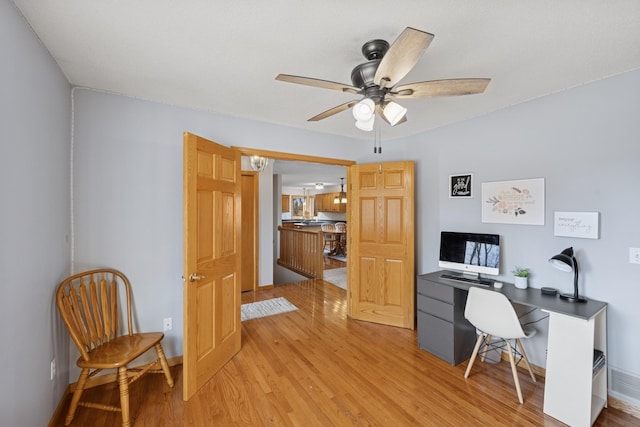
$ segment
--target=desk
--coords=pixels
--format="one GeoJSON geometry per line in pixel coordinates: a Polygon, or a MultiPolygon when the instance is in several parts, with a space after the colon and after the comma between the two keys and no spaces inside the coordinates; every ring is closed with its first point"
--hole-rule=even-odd
{"type": "MultiPolygon", "coordinates": [[[[501,289],[484,286],[480,287],[503,293],[512,302],[540,309],[549,313],[549,326],[543,412],[571,426],[591,426],[601,411],[607,404],[607,365],[593,376],[593,356],[594,348],[606,353],[606,303],[590,299],[585,303],[569,303],[556,296],[544,295],[536,288],[519,289],[509,283],[504,283],[501,289]]],[[[417,298],[418,318],[418,339],[420,347],[455,365],[470,356],[476,336],[475,329],[464,317],[467,290],[475,285],[440,277],[443,272],[439,271],[418,276],[417,298]]]]}

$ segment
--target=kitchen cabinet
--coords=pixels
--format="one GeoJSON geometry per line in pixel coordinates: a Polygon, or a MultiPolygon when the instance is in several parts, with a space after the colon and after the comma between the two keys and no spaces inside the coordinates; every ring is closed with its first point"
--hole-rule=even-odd
{"type": "Polygon", "coordinates": [[[283,213],[287,213],[290,212],[290,195],[286,194],[282,194],[281,199],[282,197],[282,211],[283,213]]]}
{"type": "Polygon", "coordinates": [[[322,193],[316,195],[316,212],[346,212],[346,203],[335,204],[334,201],[335,197],[339,195],[339,192],[334,192],[330,193],[322,193]]]}

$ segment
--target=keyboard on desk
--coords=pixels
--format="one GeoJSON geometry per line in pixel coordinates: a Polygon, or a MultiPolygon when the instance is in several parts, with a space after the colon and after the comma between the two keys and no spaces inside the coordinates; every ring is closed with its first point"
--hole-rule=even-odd
{"type": "Polygon", "coordinates": [[[441,276],[442,278],[476,284],[476,285],[489,286],[493,285],[493,281],[492,280],[482,279],[474,279],[461,276],[457,275],[446,274],[442,274],[441,276]]]}

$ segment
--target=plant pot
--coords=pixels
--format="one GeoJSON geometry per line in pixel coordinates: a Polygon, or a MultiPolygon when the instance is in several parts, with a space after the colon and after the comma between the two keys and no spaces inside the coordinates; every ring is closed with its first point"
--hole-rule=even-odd
{"type": "Polygon", "coordinates": [[[526,289],[528,286],[528,278],[526,277],[514,276],[515,286],[516,288],[521,289],[526,289]]]}

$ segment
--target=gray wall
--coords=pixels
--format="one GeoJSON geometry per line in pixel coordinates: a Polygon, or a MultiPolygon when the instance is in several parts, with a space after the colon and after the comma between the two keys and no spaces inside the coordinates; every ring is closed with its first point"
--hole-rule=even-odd
{"type": "MultiPolygon", "coordinates": [[[[3,385],[0,419],[8,425],[45,425],[74,373],[69,379],[69,366],[75,367],[75,355],[68,356],[68,340],[54,311],[53,292],[56,285],[68,273],[71,262],[75,271],[102,265],[120,268],[133,279],[137,326],[143,329],[161,329],[163,317],[174,318],[174,330],[166,335],[168,357],[182,354],[182,131],[189,131],[224,144],[368,162],[412,159],[416,161],[416,226],[417,274],[437,269],[438,232],[445,229],[495,232],[501,234],[505,246],[502,262],[505,281],[513,265],[525,265],[534,270],[531,285],[571,290],[571,278],[547,265],[548,257],[573,244],[582,268],[581,289],[586,296],[609,301],[609,364],[640,377],[639,350],[633,326],[640,323],[638,309],[640,266],[628,264],[628,248],[640,246],[640,230],[637,224],[640,146],[638,125],[640,71],[634,71],[403,140],[389,140],[393,132],[383,133],[383,155],[372,155],[372,142],[357,141],[85,90],[74,89],[73,216],[70,211],[70,89],[63,76],[7,0],[0,0],[0,88],[0,136],[1,257],[3,278],[2,339],[3,385]],[[544,177],[546,181],[546,225],[540,226],[485,224],[480,222],[480,182],[544,177]],[[601,212],[601,239],[593,240],[553,237],[552,213],[559,210],[601,212]],[[450,173],[471,172],[475,173],[474,199],[449,200],[446,181],[450,173]],[[56,356],[59,374],[52,383],[49,379],[49,361],[56,356]],[[75,247],[70,260],[67,235],[75,247]]],[[[271,251],[261,252],[261,262],[272,264],[271,251]]],[[[545,358],[540,346],[533,357],[538,363],[545,358]]],[[[270,284],[261,274],[260,284],[270,284]]]]}
{"type": "MultiPolygon", "coordinates": [[[[320,156],[354,158],[366,143],[239,119],[83,89],[75,89],[73,97],[75,105],[73,210],[74,216],[74,268],[78,271],[98,265],[110,266],[122,270],[132,281],[138,326],[149,331],[162,328],[162,318],[173,317],[173,330],[166,333],[164,346],[168,357],[182,355],[183,308],[182,303],[182,202],[182,148],[183,132],[188,131],[228,146],[255,147],[271,150],[320,156]],[[343,149],[345,145],[351,146],[350,151],[343,149]]],[[[267,208],[268,214],[261,215],[259,286],[273,284],[273,219],[271,210],[267,208]]],[[[260,206],[271,203],[272,179],[260,179],[260,206]]],[[[78,370],[71,366],[72,380],[78,370]]]]}
{"type": "MultiPolygon", "coordinates": [[[[80,268],[98,262],[121,267],[139,284],[135,294],[141,302],[153,297],[154,305],[139,305],[142,327],[158,328],[163,317],[173,316],[175,329],[169,336],[169,355],[181,354],[181,343],[181,293],[181,131],[188,130],[227,145],[257,147],[272,150],[351,159],[361,162],[415,159],[417,174],[417,273],[437,270],[437,252],[440,230],[461,230],[499,233],[503,237],[502,278],[511,282],[509,271],[518,264],[533,269],[532,287],[551,286],[570,292],[571,276],[553,269],[546,260],[570,245],[575,247],[581,268],[581,290],[584,295],[609,302],[609,364],[637,375],[640,371],[635,360],[640,345],[630,338],[633,325],[640,320],[634,305],[638,298],[640,266],[628,264],[628,247],[640,245],[640,232],[634,221],[639,205],[629,184],[640,180],[637,164],[640,154],[637,142],[639,101],[632,95],[640,85],[639,70],[539,99],[408,139],[383,142],[384,155],[372,155],[370,144],[306,132],[84,90],[76,91],[75,170],[76,265],[80,268]],[[480,182],[534,178],[546,178],[545,226],[524,226],[480,223],[480,182]],[[601,239],[595,240],[553,237],[553,211],[595,211],[601,213],[601,239]],[[474,172],[474,198],[461,200],[447,198],[447,175],[460,172],[474,172]],[[118,173],[95,173],[96,169],[112,168],[118,173]]],[[[545,336],[540,333],[532,358],[536,364],[544,365],[545,336]]],[[[543,315],[534,313],[529,320],[534,321],[543,315]]],[[[545,321],[536,324],[545,332],[545,321]]],[[[270,253],[260,253],[263,261],[270,253]]]]}
{"type": "Polygon", "coordinates": [[[3,368],[0,396],[0,424],[7,426],[45,426],[68,384],[68,338],[56,315],[53,296],[56,285],[69,271],[69,250],[67,242],[70,220],[70,86],[54,62],[8,0],[0,0],[0,201],[0,272],[2,279],[0,305],[0,364],[3,368]],[[55,381],[50,381],[50,361],[57,358],[57,375],[55,381]]]}
{"type": "MultiPolygon", "coordinates": [[[[583,295],[608,302],[608,345],[610,366],[640,376],[640,345],[635,327],[640,324],[640,265],[629,263],[629,247],[640,247],[640,189],[640,120],[640,70],[628,73],[541,98],[478,118],[412,138],[406,142],[411,154],[417,158],[418,272],[427,272],[437,270],[439,232],[443,230],[489,232],[501,234],[503,244],[501,264],[504,281],[511,281],[510,272],[514,266],[529,266],[534,274],[529,283],[534,287],[550,286],[569,293],[573,288],[573,276],[554,269],[548,262],[549,258],[569,246],[575,247],[580,268],[580,290],[583,295]],[[545,177],[546,191],[545,226],[488,224],[481,223],[481,182],[545,177]],[[596,240],[553,236],[553,211],[600,212],[600,239],[596,240]],[[462,172],[474,172],[473,199],[449,199],[447,192],[447,175],[462,172]]],[[[544,365],[544,352],[533,355],[534,363],[544,365]]],[[[544,321],[536,325],[544,330],[544,321]]]]}

